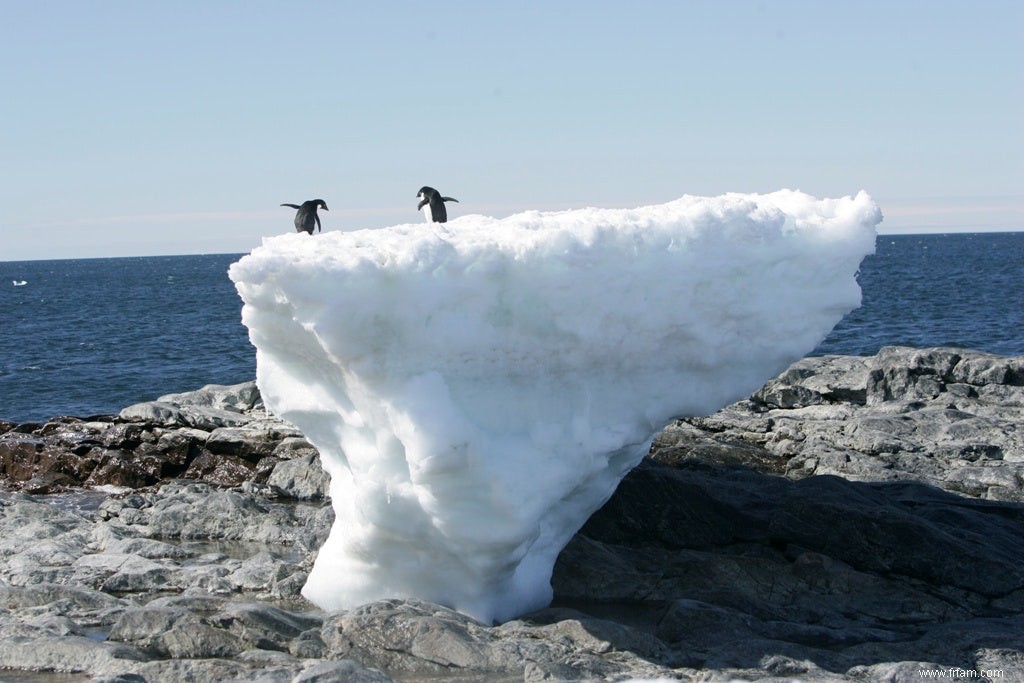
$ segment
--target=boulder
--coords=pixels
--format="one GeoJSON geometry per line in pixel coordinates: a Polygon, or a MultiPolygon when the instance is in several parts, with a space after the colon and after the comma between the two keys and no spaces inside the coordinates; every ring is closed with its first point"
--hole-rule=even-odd
{"type": "Polygon", "coordinates": [[[330,478],[323,469],[317,454],[313,452],[277,463],[266,482],[282,495],[299,500],[325,500],[329,495],[330,478]]]}
{"type": "Polygon", "coordinates": [[[152,424],[172,426],[177,425],[185,425],[186,421],[182,411],[178,406],[168,403],[153,401],[134,404],[123,409],[118,413],[118,419],[130,422],[138,422],[152,424]]]}
{"type": "Polygon", "coordinates": [[[254,380],[234,385],[223,385],[209,384],[197,390],[186,392],[170,394],[159,397],[156,401],[177,406],[202,406],[239,413],[245,413],[253,409],[260,400],[260,394],[254,380]]]}

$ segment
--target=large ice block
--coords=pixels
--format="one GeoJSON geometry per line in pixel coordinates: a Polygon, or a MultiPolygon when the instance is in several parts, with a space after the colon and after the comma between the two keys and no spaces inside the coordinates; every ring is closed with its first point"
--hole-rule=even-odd
{"type": "Polygon", "coordinates": [[[268,409],[298,426],[319,451],[329,475],[336,520],[303,591],[307,598],[325,609],[348,608],[383,597],[417,597],[448,605],[483,621],[503,620],[549,603],[552,565],[563,546],[647,452],[652,436],[674,416],[707,414],[751,392],[812,349],[861,298],[855,275],[863,257],[873,251],[880,211],[867,195],[823,200],[788,190],[762,195],[687,196],[665,204],[626,210],[593,209],[523,213],[500,219],[470,214],[445,224],[410,224],[357,232],[291,233],[268,239],[229,269],[244,304],[242,315],[257,353],[257,381],[268,409]]]}

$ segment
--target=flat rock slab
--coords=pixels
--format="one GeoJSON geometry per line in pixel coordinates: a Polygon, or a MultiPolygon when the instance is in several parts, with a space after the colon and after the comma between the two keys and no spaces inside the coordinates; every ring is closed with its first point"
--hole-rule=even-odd
{"type": "Polygon", "coordinates": [[[682,419],[669,426],[656,440],[651,457],[671,465],[687,459],[744,465],[796,479],[828,474],[856,481],[917,481],[965,495],[993,500],[1024,501],[1024,357],[1006,357],[952,348],[921,349],[888,346],[872,357],[829,356],[803,359],[753,395],[710,416],[682,419]]]}

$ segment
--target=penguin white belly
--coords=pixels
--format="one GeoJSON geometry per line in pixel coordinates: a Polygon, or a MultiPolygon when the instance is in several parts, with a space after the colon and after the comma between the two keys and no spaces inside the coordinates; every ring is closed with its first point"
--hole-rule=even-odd
{"type": "Polygon", "coordinates": [[[428,202],[426,205],[425,203],[422,210],[423,212],[427,223],[431,223],[433,219],[432,214],[430,203],[428,202]]]}

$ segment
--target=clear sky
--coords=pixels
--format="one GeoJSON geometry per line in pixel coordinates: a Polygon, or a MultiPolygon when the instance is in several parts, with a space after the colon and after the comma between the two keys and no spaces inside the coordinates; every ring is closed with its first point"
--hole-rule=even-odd
{"type": "Polygon", "coordinates": [[[1014,0],[871,0],[431,2],[0,0],[0,260],[248,251],[265,236],[292,231],[293,211],[277,205],[323,197],[331,210],[322,217],[325,230],[368,228],[422,220],[415,195],[424,183],[460,200],[448,212],[502,216],[522,210],[656,204],[683,195],[799,189],[818,196],[843,196],[865,188],[884,209],[883,232],[1024,229],[1024,3],[1014,0]]]}

